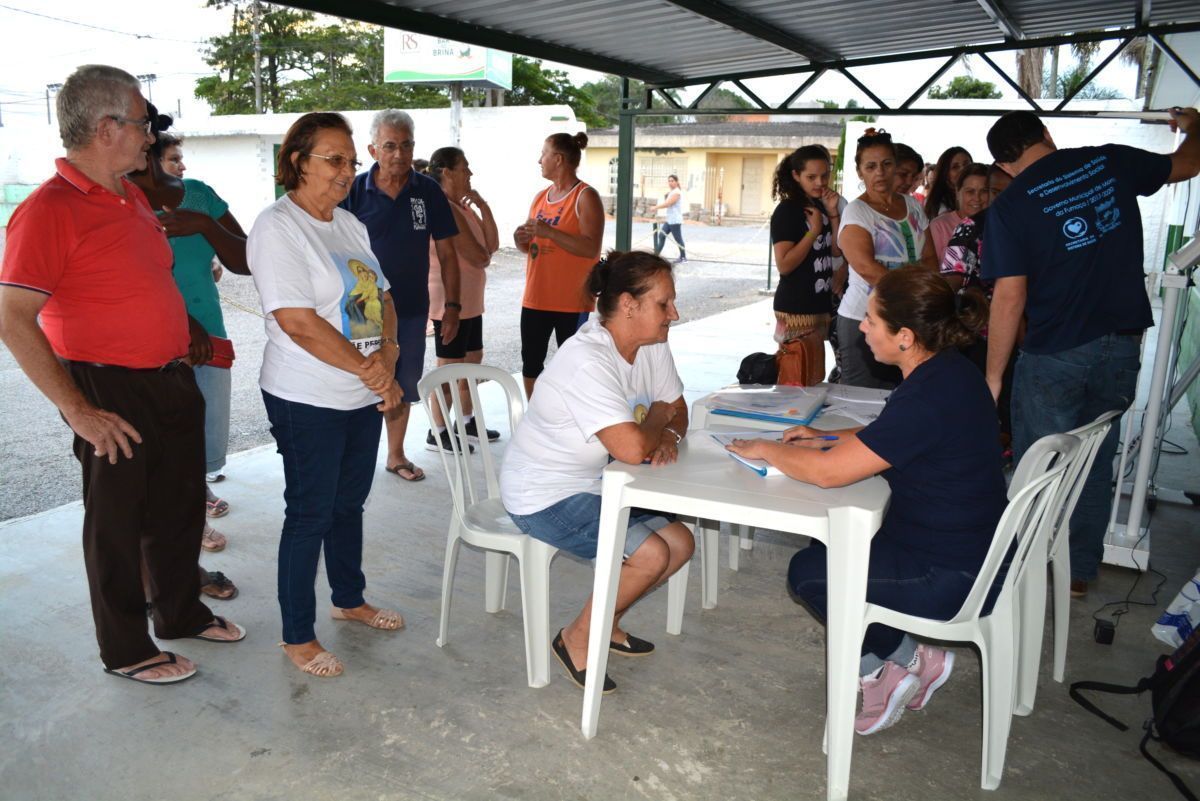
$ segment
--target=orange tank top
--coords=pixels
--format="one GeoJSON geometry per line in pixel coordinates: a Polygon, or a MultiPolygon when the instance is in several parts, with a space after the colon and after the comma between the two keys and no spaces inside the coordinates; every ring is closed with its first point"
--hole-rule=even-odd
{"type": "MultiPolygon", "coordinates": [[[[587,278],[597,259],[570,254],[549,239],[535,237],[530,244],[527,260],[526,286],[523,301],[524,307],[538,310],[564,312],[591,312],[594,308],[594,299],[586,291],[587,278]]],[[[539,219],[566,233],[577,235],[582,233],[577,208],[580,194],[590,187],[580,180],[561,200],[550,202],[549,197],[553,185],[537,195],[530,208],[530,218],[539,219]]]]}

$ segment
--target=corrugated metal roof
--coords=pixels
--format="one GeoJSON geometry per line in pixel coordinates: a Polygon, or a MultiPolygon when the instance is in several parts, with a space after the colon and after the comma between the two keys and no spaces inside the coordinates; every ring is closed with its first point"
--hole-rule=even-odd
{"type": "Polygon", "coordinates": [[[905,54],[1003,41],[1008,23],[1024,38],[1041,38],[1138,25],[1200,25],[1200,0],[950,0],[936,3],[923,0],[518,0],[283,0],[290,5],[482,45],[663,84],[803,69],[811,64],[905,54]],[[1148,5],[1149,20],[1138,19],[1148,5]]]}

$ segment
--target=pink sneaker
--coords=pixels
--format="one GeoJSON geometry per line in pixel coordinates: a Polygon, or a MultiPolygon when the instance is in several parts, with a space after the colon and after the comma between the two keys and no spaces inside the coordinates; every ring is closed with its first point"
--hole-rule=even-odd
{"type": "Polygon", "coordinates": [[[855,721],[855,730],[861,735],[869,735],[893,725],[902,715],[906,705],[920,689],[920,681],[903,667],[888,661],[879,675],[874,678],[862,678],[860,682],[863,698],[862,709],[855,721]]]}
{"type": "Polygon", "coordinates": [[[916,665],[909,669],[910,674],[919,679],[919,691],[907,706],[908,710],[920,710],[924,708],[935,691],[945,684],[951,674],[955,658],[955,653],[921,643],[916,650],[916,665]]]}

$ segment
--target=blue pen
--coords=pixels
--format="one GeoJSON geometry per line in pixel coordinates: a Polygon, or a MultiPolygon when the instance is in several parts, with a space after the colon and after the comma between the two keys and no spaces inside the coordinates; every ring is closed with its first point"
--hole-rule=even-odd
{"type": "Polygon", "coordinates": [[[794,438],[792,441],[801,440],[834,441],[838,441],[839,437],[835,435],[821,435],[823,436],[801,437],[794,438]]]}

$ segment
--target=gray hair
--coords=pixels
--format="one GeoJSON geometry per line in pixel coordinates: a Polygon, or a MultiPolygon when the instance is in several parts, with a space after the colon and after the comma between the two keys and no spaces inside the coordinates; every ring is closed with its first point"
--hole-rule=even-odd
{"type": "Polygon", "coordinates": [[[372,120],[369,131],[372,142],[377,138],[380,128],[385,126],[406,129],[415,136],[415,124],[411,116],[404,111],[393,109],[378,111],[372,120]]]}
{"type": "Polygon", "coordinates": [[[90,143],[95,133],[96,124],[103,118],[110,115],[123,117],[128,112],[129,90],[140,91],[141,85],[136,77],[118,68],[105,65],[86,65],[80,67],[66,79],[57,96],[56,101],[60,134],[63,146],[69,150],[83,147],[90,143]]]}

